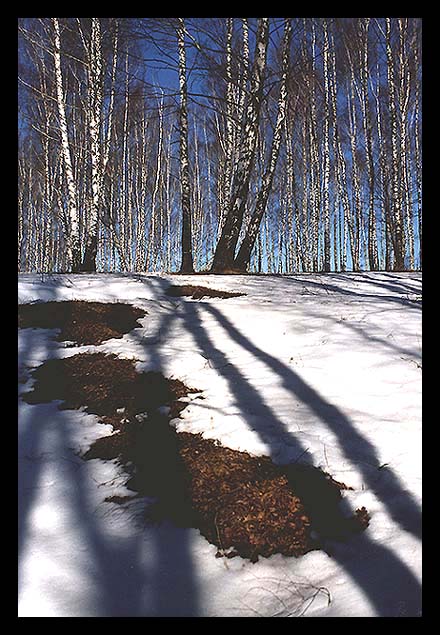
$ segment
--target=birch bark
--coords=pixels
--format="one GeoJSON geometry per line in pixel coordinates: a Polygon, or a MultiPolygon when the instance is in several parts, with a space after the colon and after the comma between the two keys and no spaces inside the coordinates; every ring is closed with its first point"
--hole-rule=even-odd
{"type": "Polygon", "coordinates": [[[324,271],[329,273],[331,269],[330,256],[330,198],[329,194],[330,180],[330,137],[329,133],[330,113],[329,101],[330,99],[329,73],[328,69],[329,47],[328,28],[327,21],[325,18],[323,22],[324,39],[323,62],[324,86],[324,155],[323,178],[323,204],[324,226],[324,271]]]}
{"type": "Polygon", "coordinates": [[[91,192],[90,211],[85,249],[83,262],[81,267],[83,271],[96,271],[96,260],[98,244],[98,227],[101,205],[103,178],[102,172],[101,139],[102,111],[102,81],[103,77],[102,56],[101,27],[99,18],[92,18],[90,40],[88,56],[89,128],[91,175],[91,192]]]}
{"type": "Polygon", "coordinates": [[[357,272],[360,268],[360,251],[361,229],[361,199],[360,182],[357,151],[357,123],[356,108],[354,92],[354,72],[352,66],[351,80],[348,92],[348,105],[350,125],[349,133],[350,139],[351,156],[352,166],[352,188],[354,193],[353,198],[354,199],[352,221],[354,227],[353,234],[354,234],[352,254],[353,270],[357,272]]]}
{"type": "Polygon", "coordinates": [[[319,268],[319,251],[318,247],[319,241],[319,223],[321,200],[321,190],[320,186],[321,172],[319,158],[319,150],[317,136],[317,115],[316,92],[316,33],[314,23],[312,19],[312,70],[311,93],[310,141],[310,145],[311,155],[310,159],[311,187],[312,191],[311,196],[311,220],[312,224],[311,251],[312,270],[316,272],[319,268]]]}
{"type": "Polygon", "coordinates": [[[180,98],[179,121],[180,145],[180,173],[181,195],[182,217],[182,258],[181,262],[180,273],[193,273],[194,269],[193,265],[192,242],[191,211],[191,202],[189,172],[188,135],[187,89],[186,64],[185,35],[185,25],[184,18],[178,18],[177,34],[179,61],[179,92],[180,98]]]}
{"type": "Polygon", "coordinates": [[[67,122],[62,70],[61,63],[61,43],[60,30],[58,18],[52,18],[52,22],[54,31],[54,48],[53,55],[54,59],[57,103],[59,118],[62,151],[64,164],[65,176],[67,184],[67,195],[69,222],[68,232],[66,238],[69,265],[74,273],[80,270],[81,263],[81,252],[79,228],[79,216],[77,206],[77,190],[74,175],[69,138],[67,122]]]}
{"type": "Polygon", "coordinates": [[[408,27],[408,18],[398,18],[399,30],[399,93],[400,115],[400,171],[401,193],[401,203],[405,200],[405,210],[406,232],[404,232],[404,245],[406,237],[408,243],[409,259],[409,265],[410,269],[414,269],[414,238],[412,212],[412,207],[410,197],[410,191],[408,179],[407,162],[409,154],[408,149],[408,133],[407,135],[410,88],[410,78],[405,42],[407,37],[408,27]]]}
{"type": "Polygon", "coordinates": [[[250,262],[250,256],[253,249],[263,215],[265,211],[271,189],[280,150],[283,129],[287,108],[287,79],[289,64],[292,27],[290,19],[285,19],[284,32],[282,48],[282,74],[280,90],[278,101],[278,109],[276,122],[271,145],[269,164],[263,176],[261,187],[257,195],[255,207],[248,226],[246,234],[242,242],[237,256],[234,262],[234,268],[244,272],[248,267],[250,262]]]}
{"type": "Polygon", "coordinates": [[[391,136],[392,158],[391,170],[392,184],[392,199],[391,201],[393,213],[393,230],[392,237],[394,252],[394,269],[400,271],[404,269],[404,244],[401,199],[401,192],[399,180],[399,157],[398,134],[398,126],[396,104],[395,76],[393,50],[391,44],[391,22],[390,18],[386,18],[386,46],[389,108],[391,124],[391,136]]]}
{"type": "Polygon", "coordinates": [[[362,57],[362,61],[360,73],[361,77],[361,92],[362,96],[361,103],[365,141],[366,157],[368,175],[369,191],[368,234],[368,252],[369,266],[370,270],[378,270],[377,238],[375,208],[375,177],[373,151],[372,136],[372,128],[368,94],[368,79],[369,75],[368,64],[368,40],[369,18],[365,18],[361,21],[362,57]]]}
{"type": "Polygon", "coordinates": [[[414,135],[415,139],[415,158],[417,198],[418,231],[419,237],[419,266],[422,270],[422,170],[421,155],[420,140],[419,136],[420,132],[419,115],[420,92],[418,76],[419,68],[419,57],[417,41],[415,37],[414,44],[415,76],[415,131],[414,135]]]}
{"type": "Polygon", "coordinates": [[[351,215],[350,206],[347,183],[347,175],[345,158],[343,153],[339,131],[339,121],[337,107],[337,87],[336,64],[334,42],[332,37],[332,46],[330,58],[330,64],[331,70],[330,75],[331,79],[330,81],[331,111],[333,123],[334,144],[336,153],[336,172],[339,194],[339,198],[342,204],[343,213],[342,232],[342,238],[340,242],[341,260],[341,268],[344,272],[347,266],[345,242],[346,236],[345,227],[347,227],[349,235],[352,254],[355,250],[354,245],[354,236],[353,227],[350,219],[351,215]]]}
{"type": "Polygon", "coordinates": [[[269,18],[259,18],[250,90],[250,96],[246,110],[244,130],[237,166],[233,181],[229,208],[215,252],[212,267],[212,272],[221,272],[233,268],[235,251],[241,227],[248,194],[251,174],[254,163],[257,141],[265,71],[269,31],[269,18]]]}

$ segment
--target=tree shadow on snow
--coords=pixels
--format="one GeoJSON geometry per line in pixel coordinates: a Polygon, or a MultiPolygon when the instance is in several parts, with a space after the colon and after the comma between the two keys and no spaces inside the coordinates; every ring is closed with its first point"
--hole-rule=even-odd
{"type": "MultiPolygon", "coordinates": [[[[215,366],[228,384],[242,415],[248,420],[248,424],[270,448],[270,455],[275,456],[280,452],[280,444],[290,446],[293,454],[312,464],[312,458],[299,440],[291,433],[268,405],[263,397],[231,362],[226,354],[217,347],[202,321],[202,315],[208,313],[223,327],[226,336],[267,366],[296,399],[300,400],[327,425],[337,438],[344,455],[361,470],[364,480],[386,507],[393,519],[404,529],[417,537],[421,536],[421,513],[411,494],[403,489],[397,477],[390,470],[387,493],[377,489],[370,469],[366,469],[360,459],[379,467],[378,457],[372,444],[358,432],[349,419],[336,407],[328,402],[289,368],[272,356],[257,347],[247,338],[211,303],[185,302],[180,306],[187,330],[192,334],[196,344],[207,358],[215,361],[215,366]]],[[[334,555],[368,597],[379,615],[399,614],[404,610],[407,615],[417,615],[420,610],[420,584],[409,568],[389,550],[372,542],[364,533],[357,541],[359,548],[358,557],[347,558],[336,551],[334,555]],[[373,556],[375,566],[365,569],[363,559],[373,556]],[[387,585],[386,603],[384,599],[383,584],[387,585]],[[376,555],[383,566],[379,572],[376,555]]]]}
{"type": "MultiPolygon", "coordinates": [[[[91,470],[88,463],[79,459],[71,449],[76,445],[69,430],[70,423],[60,420],[53,426],[47,416],[54,404],[36,405],[26,406],[29,410],[28,418],[20,427],[18,446],[20,455],[19,470],[19,516],[18,521],[19,569],[26,551],[32,512],[38,503],[38,491],[45,466],[43,452],[47,446],[55,450],[48,460],[60,462],[62,478],[66,480],[68,505],[81,537],[81,544],[84,548],[78,559],[85,557],[87,562],[83,572],[86,588],[90,588],[93,597],[84,598],[85,606],[74,608],[75,612],[102,617],[198,616],[200,612],[198,593],[191,553],[190,529],[151,525],[127,537],[112,536],[105,530],[106,522],[99,518],[89,493],[90,488],[91,470]],[[51,443],[45,447],[45,437],[49,433],[51,443]],[[154,553],[148,548],[153,545],[154,553]]],[[[54,585],[51,596],[56,604],[69,614],[76,601],[75,589],[58,588],[54,585]]],[[[69,566],[69,562],[75,562],[75,553],[68,553],[64,562],[60,556],[59,567],[69,566]]],[[[159,371],[161,364],[160,353],[154,353],[154,363],[159,371]]],[[[22,359],[26,360],[31,350],[22,350],[22,359]]],[[[19,576],[19,592],[23,583],[19,576]]]]}
{"type": "MultiPolygon", "coordinates": [[[[399,287],[395,284],[388,284],[376,280],[363,274],[356,274],[358,278],[348,276],[348,280],[353,283],[363,284],[367,283],[374,289],[375,286],[384,288],[390,291],[389,295],[378,293],[370,293],[365,289],[348,289],[333,283],[331,275],[326,276],[322,275],[322,280],[318,281],[309,279],[308,277],[300,278],[292,278],[286,277],[286,280],[298,287],[298,295],[304,295],[311,294],[316,295],[314,288],[321,291],[325,290],[328,295],[335,294],[349,297],[360,300],[378,300],[382,302],[402,305],[415,310],[422,310],[422,305],[420,301],[409,297],[410,294],[420,294],[420,288],[409,286],[399,282],[399,287]]],[[[343,274],[337,274],[336,282],[343,280],[343,274]]]]}

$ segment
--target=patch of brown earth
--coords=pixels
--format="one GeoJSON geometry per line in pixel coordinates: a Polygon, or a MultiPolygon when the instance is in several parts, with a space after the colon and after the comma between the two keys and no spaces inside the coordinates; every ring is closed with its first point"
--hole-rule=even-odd
{"type": "Polygon", "coordinates": [[[168,379],[158,372],[137,373],[133,360],[120,358],[113,354],[95,353],[83,353],[60,359],[50,359],[33,372],[33,377],[36,381],[32,391],[23,395],[23,399],[29,403],[38,403],[59,400],[64,401],[63,408],[85,408],[87,412],[108,417],[113,421],[115,416],[121,413],[119,419],[129,417],[139,413],[155,411],[160,406],[169,406],[174,414],[179,412],[186,404],[179,402],[178,398],[197,391],[186,387],[178,379],[168,379]]]}
{"type": "MultiPolygon", "coordinates": [[[[369,521],[368,513],[364,508],[348,519],[341,512],[341,490],[348,488],[317,468],[298,464],[277,466],[267,457],[254,457],[247,453],[226,448],[216,441],[203,438],[201,434],[179,433],[168,423],[187,405],[178,400],[193,391],[178,380],[170,380],[157,373],[137,373],[133,361],[97,353],[77,355],[59,360],[50,360],[34,371],[35,387],[23,397],[30,403],[60,399],[64,401],[63,407],[77,408],[81,407],[100,416],[101,421],[112,425],[115,431],[112,435],[98,439],[85,454],[84,458],[117,459],[125,468],[130,477],[127,486],[141,496],[155,497],[157,503],[150,511],[150,519],[171,519],[175,524],[195,527],[212,543],[219,548],[217,555],[231,557],[239,555],[252,561],[278,553],[296,557],[320,546],[312,532],[316,531],[320,538],[346,539],[351,533],[365,529],[369,521]],[[171,410],[168,415],[158,412],[158,408],[165,405],[171,410]]],[[[112,502],[124,503],[126,498],[111,497],[112,502]]]]}
{"type": "Polygon", "coordinates": [[[36,328],[61,329],[56,339],[60,341],[72,341],[78,345],[99,344],[111,338],[120,338],[131,330],[140,326],[138,320],[147,314],[144,310],[125,303],[106,303],[75,300],[76,301],[44,302],[18,305],[18,327],[23,328],[36,328]]]}
{"type": "Polygon", "coordinates": [[[247,294],[217,290],[201,286],[191,285],[171,285],[166,291],[166,295],[173,297],[189,296],[193,299],[201,299],[205,297],[216,298],[229,298],[243,296],[247,294]]]}
{"type": "Polygon", "coordinates": [[[312,535],[314,529],[321,539],[330,538],[343,539],[367,526],[369,517],[345,517],[340,509],[341,489],[347,489],[344,484],[338,483],[322,470],[310,466],[295,464],[280,466],[274,464],[269,457],[258,457],[224,447],[216,441],[205,439],[200,435],[182,433],[178,435],[179,451],[189,477],[189,490],[192,505],[198,516],[198,526],[205,537],[221,549],[219,555],[238,555],[256,561],[259,555],[267,557],[275,553],[297,557],[320,546],[312,535]]]}

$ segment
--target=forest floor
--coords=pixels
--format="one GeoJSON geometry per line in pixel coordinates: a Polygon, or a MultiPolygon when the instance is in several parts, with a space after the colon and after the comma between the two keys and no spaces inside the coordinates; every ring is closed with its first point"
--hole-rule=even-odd
{"type": "Polygon", "coordinates": [[[421,274],[365,273],[279,276],[29,275],[19,276],[19,616],[420,616],[421,392],[421,274]]]}

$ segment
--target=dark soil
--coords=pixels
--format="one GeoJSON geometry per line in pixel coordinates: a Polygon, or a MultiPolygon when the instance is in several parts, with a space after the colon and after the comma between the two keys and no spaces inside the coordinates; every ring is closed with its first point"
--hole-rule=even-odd
{"type": "Polygon", "coordinates": [[[113,354],[95,353],[83,353],[61,359],[50,359],[33,372],[33,377],[36,381],[32,391],[23,395],[23,399],[29,403],[39,403],[60,400],[64,401],[63,408],[79,408],[84,407],[87,412],[108,418],[113,425],[119,413],[119,420],[140,413],[151,413],[161,406],[166,405],[170,407],[172,416],[176,416],[187,404],[177,401],[181,397],[196,391],[185,387],[183,383],[176,379],[167,379],[159,372],[138,373],[132,360],[120,358],[113,354]]]}
{"type": "Polygon", "coordinates": [[[229,298],[247,295],[243,293],[235,293],[226,291],[216,290],[201,286],[191,285],[171,285],[166,291],[166,295],[173,297],[189,296],[193,299],[201,299],[205,297],[216,298],[229,298]]]}
{"type": "MultiPolygon", "coordinates": [[[[84,458],[116,459],[124,466],[129,476],[127,486],[141,496],[155,497],[157,504],[150,509],[150,520],[171,519],[176,525],[197,527],[208,540],[219,548],[217,555],[231,557],[238,555],[253,561],[277,553],[296,557],[320,546],[312,536],[313,528],[321,538],[347,539],[353,532],[364,530],[370,520],[364,507],[351,518],[345,518],[341,511],[341,490],[348,488],[317,468],[298,464],[277,466],[267,457],[258,457],[223,447],[216,441],[205,439],[199,434],[178,433],[168,423],[186,406],[178,400],[192,391],[181,382],[165,378],[159,373],[137,373],[133,361],[120,359],[115,356],[98,353],[76,355],[63,359],[50,360],[34,371],[35,384],[33,390],[23,397],[30,403],[62,399],[66,408],[84,407],[88,412],[100,415],[100,420],[113,426],[114,434],[97,440],[86,453],[84,458]],[[165,404],[170,408],[170,415],[159,414],[157,409],[165,404]]],[[[127,497],[111,497],[109,501],[123,504],[127,497]]]]}
{"type": "Polygon", "coordinates": [[[140,326],[138,320],[146,315],[145,311],[131,305],[122,303],[106,303],[82,301],[74,301],[46,302],[18,305],[18,327],[23,328],[37,328],[60,329],[57,341],[72,341],[78,345],[99,344],[111,338],[120,338],[131,330],[140,326]]]}
{"type": "Polygon", "coordinates": [[[368,517],[347,518],[342,515],[339,503],[342,499],[341,492],[346,486],[335,481],[327,474],[315,467],[296,464],[277,466],[267,457],[254,457],[247,453],[229,449],[215,441],[205,439],[200,435],[182,433],[177,436],[179,452],[189,477],[189,490],[192,507],[197,513],[198,527],[207,539],[221,548],[220,555],[238,555],[256,561],[259,555],[267,557],[275,553],[297,557],[319,546],[310,533],[314,529],[322,539],[328,538],[345,539],[351,533],[359,531],[368,525],[368,517]]]}

